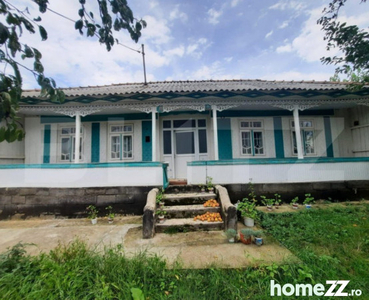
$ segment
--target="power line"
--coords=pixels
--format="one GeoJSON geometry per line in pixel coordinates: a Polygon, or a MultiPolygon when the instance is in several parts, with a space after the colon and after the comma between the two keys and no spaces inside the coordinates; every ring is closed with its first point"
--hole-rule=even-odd
{"type": "MultiPolygon", "coordinates": [[[[74,23],[76,22],[76,21],[68,17],[53,10],[49,8],[46,9],[53,13],[61,17],[74,23]]],[[[119,45],[136,52],[140,54],[143,53],[139,50],[137,50],[123,44],[122,44],[117,40],[116,39],[116,43],[119,45]]],[[[99,38],[100,38],[100,37],[96,32],[94,35],[99,38]]]]}

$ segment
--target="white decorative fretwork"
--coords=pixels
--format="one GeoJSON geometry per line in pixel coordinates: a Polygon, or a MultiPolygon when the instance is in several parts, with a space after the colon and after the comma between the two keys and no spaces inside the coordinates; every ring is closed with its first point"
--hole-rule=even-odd
{"type": "Polygon", "coordinates": [[[53,112],[65,115],[72,117],[75,117],[77,113],[78,114],[83,117],[101,111],[101,107],[75,106],[21,106],[20,108],[20,112],[39,111],[46,111],[53,112]]]}
{"type": "Polygon", "coordinates": [[[239,106],[239,104],[217,104],[216,107],[217,111],[222,112],[224,110],[225,110],[239,106]]]}
{"type": "Polygon", "coordinates": [[[293,111],[296,107],[301,111],[312,108],[317,106],[319,105],[309,104],[273,104],[272,106],[284,109],[291,111],[293,111]]]}

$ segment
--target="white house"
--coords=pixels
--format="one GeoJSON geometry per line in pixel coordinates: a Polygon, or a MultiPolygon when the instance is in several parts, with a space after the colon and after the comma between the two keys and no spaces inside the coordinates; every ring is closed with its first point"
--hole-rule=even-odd
{"type": "Polygon", "coordinates": [[[186,179],[189,184],[205,183],[208,176],[213,178],[213,183],[228,184],[243,184],[248,182],[278,184],[283,183],[369,181],[369,88],[351,92],[345,83],[304,81],[210,80],[206,81],[182,81],[121,84],[63,89],[67,97],[64,103],[53,103],[40,97],[37,90],[24,91],[19,111],[26,134],[24,141],[10,144],[0,143],[0,188],[59,188],[137,186],[166,186],[169,179],[186,179]]]}

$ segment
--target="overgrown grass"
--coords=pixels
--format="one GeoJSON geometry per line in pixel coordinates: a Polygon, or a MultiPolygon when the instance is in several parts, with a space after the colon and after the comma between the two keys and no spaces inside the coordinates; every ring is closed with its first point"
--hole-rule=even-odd
{"type": "Polygon", "coordinates": [[[306,210],[296,213],[274,214],[263,214],[261,224],[265,229],[303,261],[309,268],[315,282],[325,283],[326,280],[350,280],[349,289],[361,289],[365,299],[369,299],[369,205],[351,206],[345,207],[332,205],[329,209],[306,210]]]}
{"type": "MultiPolygon", "coordinates": [[[[327,280],[350,280],[349,289],[362,289],[363,296],[351,298],[369,299],[368,275],[369,263],[369,206],[362,206],[324,210],[314,210],[288,214],[266,214],[262,216],[262,225],[275,237],[295,253],[302,260],[301,264],[272,265],[243,269],[219,269],[215,267],[202,270],[185,270],[178,268],[169,269],[161,258],[143,253],[129,259],[120,246],[98,253],[90,249],[82,241],[76,241],[66,246],[60,246],[49,253],[33,257],[27,256],[22,246],[17,246],[0,256],[0,299],[165,299],[270,299],[270,280],[273,279],[282,285],[286,283],[323,283],[327,280]]],[[[294,299],[294,297],[281,297],[277,299],[294,299]]],[[[299,297],[300,300],[309,297],[299,297]]],[[[311,297],[308,299],[320,299],[311,297]]]]}

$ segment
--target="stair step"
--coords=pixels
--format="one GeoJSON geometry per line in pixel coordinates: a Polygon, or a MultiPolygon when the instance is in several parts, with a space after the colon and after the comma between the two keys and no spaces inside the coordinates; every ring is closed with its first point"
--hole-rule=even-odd
{"type": "Polygon", "coordinates": [[[165,192],[169,194],[178,193],[184,193],[201,192],[200,189],[201,188],[197,185],[169,185],[165,190],[165,192]]]}
{"type": "Polygon", "coordinates": [[[164,202],[166,206],[179,205],[201,204],[205,202],[210,199],[214,199],[217,197],[215,193],[178,193],[176,194],[164,194],[164,202]]]}
{"type": "Polygon", "coordinates": [[[158,223],[157,222],[155,231],[158,233],[160,232],[164,232],[170,228],[173,229],[171,230],[176,229],[180,232],[187,231],[210,231],[219,230],[223,229],[225,223],[221,222],[212,222],[194,221],[193,218],[177,218],[175,219],[167,219],[162,223],[158,223]]]}
{"type": "Polygon", "coordinates": [[[205,207],[201,204],[197,204],[199,205],[182,205],[164,206],[163,208],[171,218],[189,218],[193,217],[197,215],[203,214],[207,212],[220,212],[220,207],[205,207]]]}

